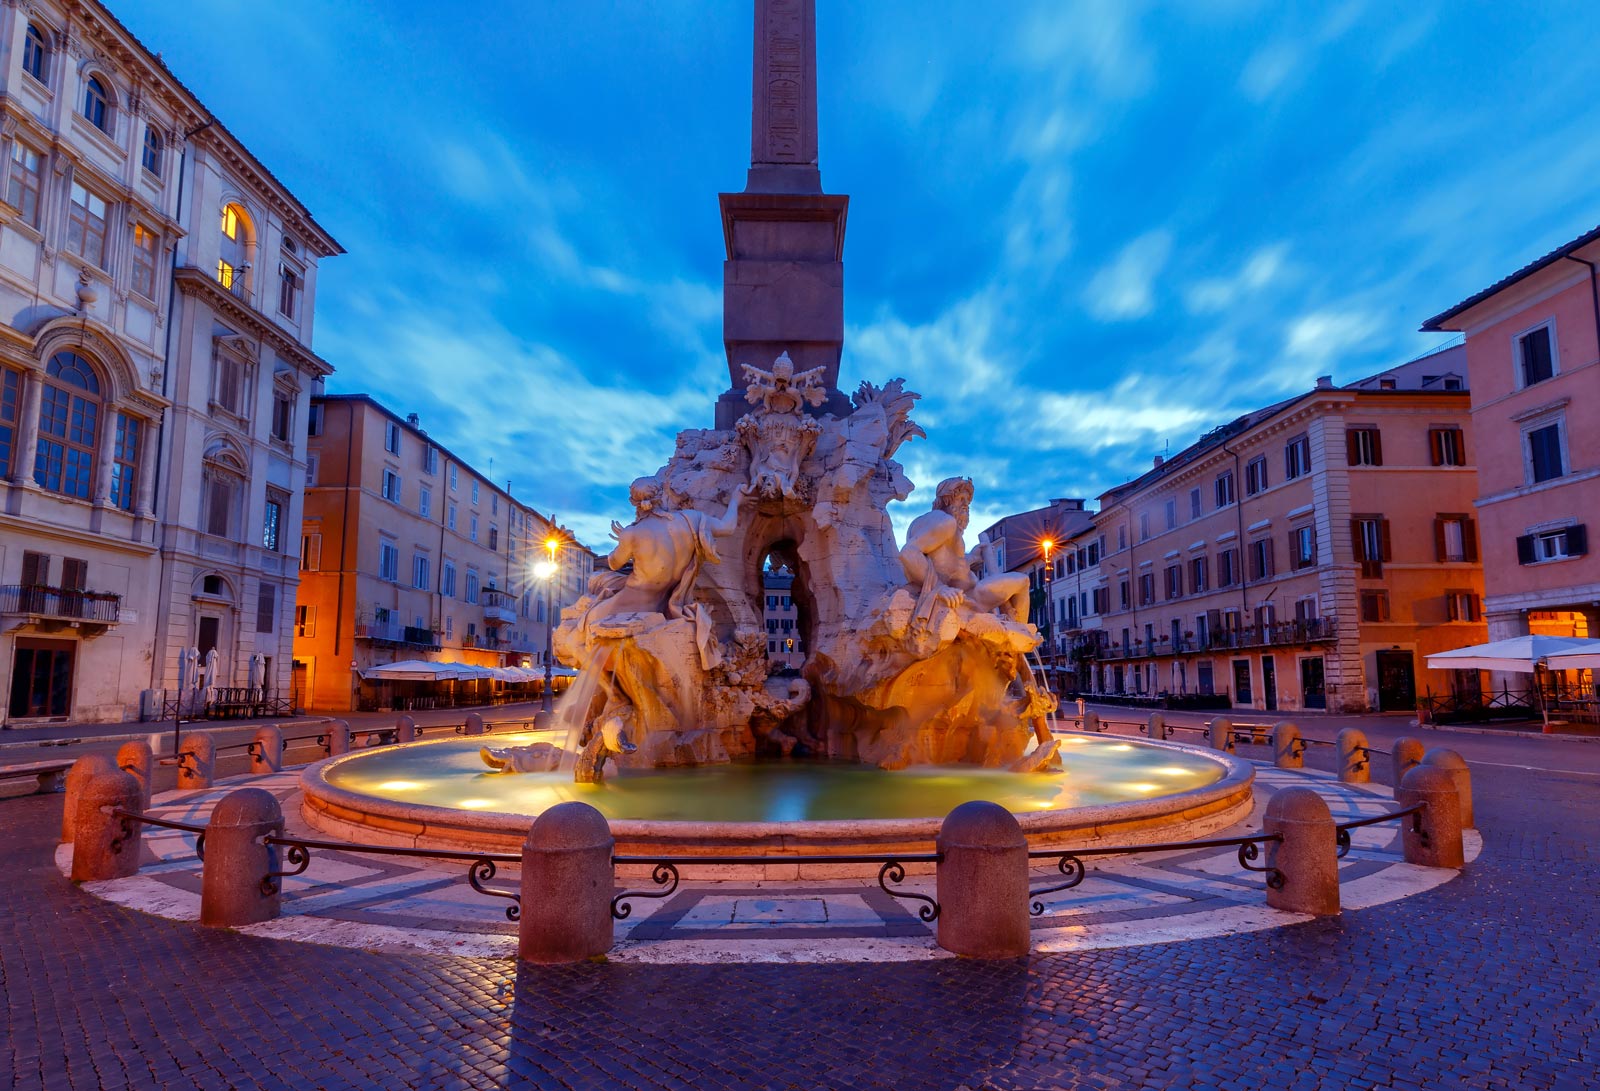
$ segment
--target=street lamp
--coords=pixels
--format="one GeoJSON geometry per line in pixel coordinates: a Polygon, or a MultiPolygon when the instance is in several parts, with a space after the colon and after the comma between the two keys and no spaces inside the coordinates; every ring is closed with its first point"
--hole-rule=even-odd
{"type": "Polygon", "coordinates": [[[1051,622],[1053,603],[1051,596],[1052,568],[1051,555],[1055,544],[1052,538],[1046,537],[1040,542],[1044,560],[1044,606],[1041,619],[1046,639],[1044,660],[1047,664],[1053,661],[1054,651],[1051,642],[1053,638],[1053,626],[1051,622]]]}
{"type": "Polygon", "coordinates": [[[542,698],[542,709],[547,717],[553,712],[553,631],[554,625],[552,595],[555,578],[559,571],[557,552],[561,544],[559,538],[551,535],[544,543],[548,558],[534,565],[534,575],[545,582],[546,645],[544,656],[544,684],[542,698]]]}

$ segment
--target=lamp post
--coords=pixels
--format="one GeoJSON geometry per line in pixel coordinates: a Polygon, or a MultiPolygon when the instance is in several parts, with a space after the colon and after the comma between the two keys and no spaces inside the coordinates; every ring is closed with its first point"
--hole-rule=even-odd
{"type": "Polygon", "coordinates": [[[1044,559],[1044,606],[1041,619],[1044,623],[1045,643],[1044,661],[1048,670],[1054,659],[1052,612],[1054,603],[1051,596],[1052,572],[1051,555],[1055,544],[1052,538],[1047,537],[1040,541],[1044,559]]]}
{"type": "Polygon", "coordinates": [[[546,636],[544,658],[544,683],[542,697],[542,711],[548,717],[553,711],[553,632],[554,624],[552,595],[555,578],[560,569],[556,556],[561,542],[556,536],[549,536],[544,543],[548,557],[534,566],[534,574],[545,582],[545,612],[546,636]]]}

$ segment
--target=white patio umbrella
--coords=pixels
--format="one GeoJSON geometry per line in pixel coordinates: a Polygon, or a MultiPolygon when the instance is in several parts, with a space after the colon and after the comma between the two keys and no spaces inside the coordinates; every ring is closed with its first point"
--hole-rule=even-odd
{"type": "Polygon", "coordinates": [[[1552,666],[1545,661],[1550,657],[1573,653],[1587,646],[1600,650],[1600,643],[1579,638],[1559,637],[1539,635],[1525,635],[1428,655],[1428,666],[1435,669],[1478,669],[1517,673],[1534,673],[1539,666],[1552,666]]]}
{"type": "Polygon", "coordinates": [[[370,681],[435,681],[451,679],[461,676],[457,673],[458,664],[438,663],[420,660],[409,660],[376,665],[360,671],[363,678],[370,681]]]}
{"type": "MultiPolygon", "coordinates": [[[[1427,656],[1427,663],[1433,669],[1479,669],[1515,673],[1536,674],[1541,667],[1552,669],[1570,669],[1550,664],[1550,658],[1578,652],[1587,646],[1595,647],[1598,643],[1581,638],[1561,637],[1534,634],[1509,638],[1427,656]]],[[[1549,711],[1538,685],[1532,688],[1541,710],[1546,732],[1549,730],[1549,711]]]]}
{"type": "Polygon", "coordinates": [[[1559,654],[1547,656],[1546,665],[1550,670],[1600,670],[1600,641],[1586,639],[1580,646],[1559,654]]]}

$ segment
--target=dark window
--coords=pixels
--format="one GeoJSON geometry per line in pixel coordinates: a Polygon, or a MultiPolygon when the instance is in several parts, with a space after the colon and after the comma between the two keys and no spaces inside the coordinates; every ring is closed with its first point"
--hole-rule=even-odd
{"type": "Polygon", "coordinates": [[[1235,499],[1235,487],[1233,475],[1230,471],[1219,475],[1216,480],[1214,489],[1216,507],[1221,508],[1231,505],[1235,499]]]}
{"type": "Polygon", "coordinates": [[[280,551],[284,510],[284,503],[279,498],[270,498],[266,501],[263,531],[263,548],[273,552],[280,551]]]}
{"type": "Polygon", "coordinates": [[[1218,572],[1217,587],[1222,588],[1232,586],[1238,582],[1238,551],[1234,549],[1220,551],[1218,555],[1218,572]]]}
{"type": "Polygon", "coordinates": [[[279,305],[280,313],[289,318],[293,319],[296,315],[298,298],[301,285],[301,278],[297,273],[287,267],[282,267],[280,278],[280,296],[279,305]]]}
{"type": "Polygon", "coordinates": [[[117,428],[113,453],[113,463],[110,499],[113,505],[125,511],[132,511],[136,497],[139,457],[142,433],[141,420],[119,413],[117,417],[117,428]]]}
{"type": "Polygon", "coordinates": [[[1275,574],[1273,541],[1269,537],[1252,542],[1250,546],[1251,580],[1261,580],[1270,578],[1275,574]]]}
{"type": "Polygon", "coordinates": [[[46,66],[48,54],[44,35],[37,25],[30,23],[26,31],[24,53],[24,71],[40,82],[45,82],[47,78],[46,66]]]}
{"type": "Polygon", "coordinates": [[[1309,440],[1304,434],[1289,440],[1285,447],[1285,480],[1294,479],[1310,471],[1310,461],[1309,440]]]}
{"type": "Polygon", "coordinates": [[[1543,326],[1518,338],[1522,383],[1524,387],[1552,378],[1554,371],[1550,326],[1543,326]]]}
{"type": "Polygon", "coordinates": [[[1155,600],[1155,583],[1153,573],[1143,573],[1139,578],[1139,598],[1141,606],[1152,604],[1155,600]]]}
{"type": "Polygon", "coordinates": [[[142,155],[142,164],[145,170],[158,177],[161,175],[161,161],[163,149],[163,139],[158,131],[153,126],[147,125],[145,130],[142,155]]]}
{"type": "Polygon", "coordinates": [[[1348,428],[1346,434],[1348,464],[1352,466],[1379,466],[1383,464],[1380,430],[1372,427],[1348,428]]]}
{"type": "Polygon", "coordinates": [[[1182,566],[1175,564],[1165,568],[1165,596],[1168,600],[1180,598],[1183,593],[1182,566]]]}
{"type": "Polygon", "coordinates": [[[268,583],[262,583],[259,588],[256,623],[256,632],[261,633],[272,633],[275,627],[276,586],[268,583]]]}
{"type": "Polygon", "coordinates": [[[1391,540],[1388,520],[1378,515],[1352,517],[1352,546],[1355,560],[1361,564],[1361,578],[1377,578],[1381,575],[1383,562],[1391,560],[1391,540]]]}
{"type": "Polygon", "coordinates": [[[1122,580],[1119,585],[1119,594],[1120,610],[1128,610],[1130,606],[1130,583],[1126,580],[1122,580]]]}
{"type": "Polygon", "coordinates": [[[1429,430],[1430,456],[1434,466],[1462,466],[1466,465],[1463,429],[1453,428],[1433,428],[1429,430]]]}
{"type": "Polygon", "coordinates": [[[1563,476],[1564,470],[1560,438],[1560,424],[1551,424],[1527,433],[1531,469],[1533,482],[1537,483],[1563,476]]]}
{"type": "Polygon", "coordinates": [[[17,371],[0,368],[0,481],[10,477],[15,456],[16,430],[19,424],[21,375],[17,371]]]}
{"type": "Polygon", "coordinates": [[[1387,591],[1375,590],[1360,592],[1360,603],[1361,621],[1366,622],[1385,622],[1390,620],[1389,603],[1389,597],[1387,591]]]}
{"type": "Polygon", "coordinates": [[[83,116],[102,131],[108,131],[108,96],[105,86],[98,77],[90,77],[86,85],[83,107],[83,116]]]}
{"type": "Polygon", "coordinates": [[[1262,456],[1251,460],[1245,467],[1247,495],[1255,495],[1265,490],[1268,486],[1268,469],[1266,457],[1262,456]]]}
{"type": "Polygon", "coordinates": [[[1190,560],[1190,580],[1192,593],[1198,594],[1208,590],[1208,563],[1206,557],[1202,556],[1190,560]]]}
{"type": "Polygon", "coordinates": [[[1315,527],[1311,525],[1296,528],[1290,532],[1293,567],[1297,570],[1315,566],[1317,562],[1317,553],[1315,527]]]}

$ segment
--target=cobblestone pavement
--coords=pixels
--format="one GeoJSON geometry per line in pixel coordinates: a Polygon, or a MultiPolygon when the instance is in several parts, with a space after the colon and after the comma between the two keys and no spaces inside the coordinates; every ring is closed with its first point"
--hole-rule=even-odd
{"type": "Polygon", "coordinates": [[[641,966],[604,963],[520,972],[507,960],[371,952],[273,941],[143,915],[96,899],[64,881],[51,863],[60,796],[0,799],[0,987],[6,1011],[0,1038],[0,1083],[19,1088],[711,1088],[1079,1089],[1479,1089],[1578,1091],[1600,1085],[1600,902],[1597,897],[1600,779],[1577,772],[1534,772],[1507,766],[1475,771],[1484,852],[1463,877],[1418,896],[1329,919],[1245,935],[991,963],[962,960],[836,965],[641,966]]]}

